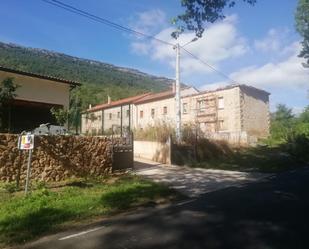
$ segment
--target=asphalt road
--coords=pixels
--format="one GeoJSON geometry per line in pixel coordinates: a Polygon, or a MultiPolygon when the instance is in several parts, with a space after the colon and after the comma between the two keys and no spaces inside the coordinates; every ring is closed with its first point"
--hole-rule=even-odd
{"type": "Polygon", "coordinates": [[[257,183],[251,183],[242,187],[232,187],[203,195],[197,198],[163,208],[151,208],[127,215],[104,221],[78,231],[69,231],[44,238],[27,246],[26,248],[48,249],[61,248],[87,249],[92,248],[153,248],[157,249],[174,248],[187,248],[192,249],[196,248],[259,249],[271,249],[275,248],[282,249],[309,249],[309,169],[305,168],[297,171],[283,173],[269,178],[257,183]]]}

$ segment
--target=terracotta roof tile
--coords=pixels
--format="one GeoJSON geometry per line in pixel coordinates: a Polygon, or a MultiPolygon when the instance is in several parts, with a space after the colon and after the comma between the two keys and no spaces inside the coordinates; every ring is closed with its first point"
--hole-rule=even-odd
{"type": "Polygon", "coordinates": [[[87,110],[88,112],[92,112],[94,111],[106,109],[112,107],[120,106],[121,105],[135,103],[135,101],[142,98],[147,96],[151,94],[152,93],[146,93],[144,94],[143,94],[126,98],[114,101],[113,100],[110,104],[106,103],[100,104],[93,107],[87,110]]]}
{"type": "Polygon", "coordinates": [[[175,93],[171,90],[163,92],[155,93],[154,93],[139,99],[134,102],[134,104],[139,104],[148,102],[158,100],[174,97],[175,95],[175,93]]]}

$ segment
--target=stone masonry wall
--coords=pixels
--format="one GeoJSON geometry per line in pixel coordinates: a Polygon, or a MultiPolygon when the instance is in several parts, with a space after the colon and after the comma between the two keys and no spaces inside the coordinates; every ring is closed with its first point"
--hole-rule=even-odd
{"type": "MultiPolygon", "coordinates": [[[[100,176],[108,174],[112,171],[112,144],[111,140],[105,137],[89,137],[67,136],[35,136],[35,148],[33,152],[31,168],[31,179],[39,181],[60,181],[73,176],[77,177],[90,176],[100,176]]],[[[18,169],[21,164],[21,169],[20,180],[23,182],[26,176],[27,160],[28,155],[27,151],[18,151],[17,146],[18,136],[10,134],[0,134],[0,181],[10,182],[15,180],[18,173],[18,169]]]]}
{"type": "Polygon", "coordinates": [[[242,131],[248,132],[248,135],[254,136],[259,138],[263,138],[269,135],[270,122],[269,103],[269,95],[262,91],[243,86],[241,88],[242,116],[242,131]]]}

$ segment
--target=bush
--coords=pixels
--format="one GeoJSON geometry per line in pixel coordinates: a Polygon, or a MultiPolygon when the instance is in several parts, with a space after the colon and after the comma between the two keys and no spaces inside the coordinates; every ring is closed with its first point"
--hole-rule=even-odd
{"type": "Polygon", "coordinates": [[[189,123],[191,124],[187,124],[182,127],[182,140],[184,143],[192,145],[196,143],[196,141],[200,138],[198,137],[203,137],[203,134],[201,130],[198,125],[197,125],[193,123],[189,123]]]}
{"type": "MultiPolygon", "coordinates": [[[[156,141],[164,143],[166,143],[171,135],[174,140],[175,140],[175,133],[174,124],[158,121],[160,122],[157,122],[153,125],[148,125],[146,128],[142,129],[138,129],[134,130],[134,135],[135,139],[140,140],[156,141]]],[[[195,124],[191,123],[192,124],[185,124],[182,128],[182,142],[186,144],[190,144],[190,145],[194,144],[197,138],[203,136],[202,131],[195,124]]]]}
{"type": "Polygon", "coordinates": [[[180,165],[189,164],[187,165],[192,165],[196,163],[209,161],[210,160],[223,159],[227,159],[234,155],[234,151],[232,147],[225,141],[218,141],[210,140],[206,138],[200,138],[200,137],[189,143],[189,141],[178,144],[173,145],[172,155],[172,159],[173,163],[180,165]]]}
{"type": "Polygon", "coordinates": [[[38,181],[37,183],[36,181],[34,188],[38,190],[46,189],[47,187],[47,186],[46,182],[42,181],[38,181]]]}
{"type": "Polygon", "coordinates": [[[16,185],[17,184],[13,182],[11,183],[5,183],[2,187],[5,191],[9,193],[13,193],[17,191],[18,191],[18,189],[16,185]]]}
{"type": "Polygon", "coordinates": [[[166,122],[158,122],[153,125],[149,125],[145,128],[143,129],[135,129],[134,132],[134,138],[137,140],[156,141],[164,143],[166,143],[171,135],[175,137],[175,131],[171,124],[166,122]]]}
{"type": "Polygon", "coordinates": [[[297,159],[303,160],[309,162],[309,123],[298,123],[294,128],[288,135],[286,147],[287,147],[287,151],[291,154],[297,157],[297,159]]]}

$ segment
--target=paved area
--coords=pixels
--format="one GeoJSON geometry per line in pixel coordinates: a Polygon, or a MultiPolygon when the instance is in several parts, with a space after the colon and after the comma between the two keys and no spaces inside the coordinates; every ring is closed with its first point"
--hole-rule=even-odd
{"type": "Polygon", "coordinates": [[[69,248],[80,249],[121,249],[125,248],[156,249],[257,249],[309,249],[309,239],[308,235],[309,227],[309,169],[305,168],[271,176],[260,181],[240,187],[231,187],[201,195],[197,198],[193,198],[183,202],[164,207],[159,207],[144,209],[132,213],[101,221],[81,229],[68,231],[46,237],[22,247],[29,249],[65,249],[69,248]]]}
{"type": "Polygon", "coordinates": [[[186,195],[190,197],[196,197],[202,194],[237,185],[248,184],[246,183],[254,182],[269,176],[269,174],[240,172],[235,171],[217,170],[193,168],[182,166],[177,166],[167,165],[141,159],[135,159],[135,170],[136,174],[145,177],[154,181],[166,184],[186,195]]]}

